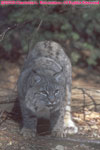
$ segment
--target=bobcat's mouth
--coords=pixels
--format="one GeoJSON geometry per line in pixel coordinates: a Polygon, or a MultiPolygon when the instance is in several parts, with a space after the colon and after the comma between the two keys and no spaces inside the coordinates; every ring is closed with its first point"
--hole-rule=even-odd
{"type": "Polygon", "coordinates": [[[54,105],[48,105],[46,106],[50,109],[53,109],[54,107],[54,105]]]}
{"type": "Polygon", "coordinates": [[[46,107],[53,108],[56,106],[56,103],[50,103],[46,105],[48,106],[46,107]]]}
{"type": "Polygon", "coordinates": [[[47,106],[50,110],[51,111],[55,110],[57,108],[58,104],[54,103],[56,104],[48,104],[47,106]]]}

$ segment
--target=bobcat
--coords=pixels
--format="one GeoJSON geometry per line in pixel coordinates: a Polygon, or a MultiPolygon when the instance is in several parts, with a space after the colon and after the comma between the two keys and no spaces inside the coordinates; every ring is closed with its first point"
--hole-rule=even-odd
{"type": "Polygon", "coordinates": [[[69,134],[77,133],[78,129],[72,120],[71,115],[71,105],[70,107],[71,101],[71,64],[69,59],[66,55],[62,47],[57,43],[53,41],[41,41],[43,42],[38,42],[35,46],[29,53],[26,59],[18,81],[18,92],[21,110],[22,114],[23,124],[23,126],[21,133],[25,136],[32,134],[35,138],[36,134],[37,118],[45,118],[50,120],[51,133],[53,136],[62,137],[66,137],[68,133],[69,134]]]}

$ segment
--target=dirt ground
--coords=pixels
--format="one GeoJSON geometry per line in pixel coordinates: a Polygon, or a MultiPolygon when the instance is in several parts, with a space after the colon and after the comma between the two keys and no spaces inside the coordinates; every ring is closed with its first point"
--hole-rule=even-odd
{"type": "MultiPolygon", "coordinates": [[[[8,61],[2,60],[0,60],[0,106],[1,104],[0,111],[0,150],[99,150],[100,148],[100,114],[99,110],[98,112],[92,110],[88,110],[88,108],[83,109],[86,112],[75,112],[75,110],[72,114],[75,122],[79,128],[79,131],[77,135],[68,136],[68,137],[64,139],[59,138],[53,138],[49,135],[43,136],[37,136],[36,138],[26,139],[21,135],[20,134],[20,126],[21,118],[19,114],[16,110],[14,113],[9,111],[8,104],[8,98],[10,98],[13,102],[16,91],[16,84],[20,70],[20,67],[23,63],[23,57],[21,60],[16,63],[12,63],[8,61]],[[7,103],[2,103],[5,101],[7,101],[7,103]],[[84,113],[85,115],[85,121],[84,118],[84,113]]],[[[73,87],[81,87],[90,89],[94,89],[100,92],[100,68],[97,69],[99,70],[95,70],[88,68],[89,69],[85,69],[74,67],[73,67],[73,87]]],[[[73,95],[72,98],[73,100],[73,95]]]]}

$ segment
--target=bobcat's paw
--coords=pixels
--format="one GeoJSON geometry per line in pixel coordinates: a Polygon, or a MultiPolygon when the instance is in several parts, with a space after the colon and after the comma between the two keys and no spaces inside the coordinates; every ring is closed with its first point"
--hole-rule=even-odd
{"type": "Polygon", "coordinates": [[[57,130],[59,131],[52,131],[51,136],[54,137],[62,137],[60,138],[66,137],[63,131],[57,130]]]}
{"type": "Polygon", "coordinates": [[[64,123],[64,133],[67,134],[76,134],[78,132],[78,128],[75,124],[70,118],[68,121],[64,123]]]}
{"type": "Polygon", "coordinates": [[[56,137],[61,137],[61,138],[69,136],[67,135],[70,134],[76,134],[78,132],[78,128],[71,119],[69,123],[70,124],[65,125],[67,124],[65,124],[61,131],[60,129],[58,130],[53,130],[51,134],[51,136],[56,137]]]}
{"type": "Polygon", "coordinates": [[[30,130],[32,129],[28,129],[24,127],[23,127],[20,132],[20,134],[22,134],[25,139],[35,137],[36,135],[36,131],[30,130]]]}

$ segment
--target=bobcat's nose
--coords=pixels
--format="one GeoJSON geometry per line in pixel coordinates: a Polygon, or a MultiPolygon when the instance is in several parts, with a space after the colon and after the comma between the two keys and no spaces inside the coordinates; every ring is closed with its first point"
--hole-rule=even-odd
{"type": "Polygon", "coordinates": [[[50,96],[49,99],[49,105],[54,105],[55,104],[55,100],[54,96],[50,96]]]}

